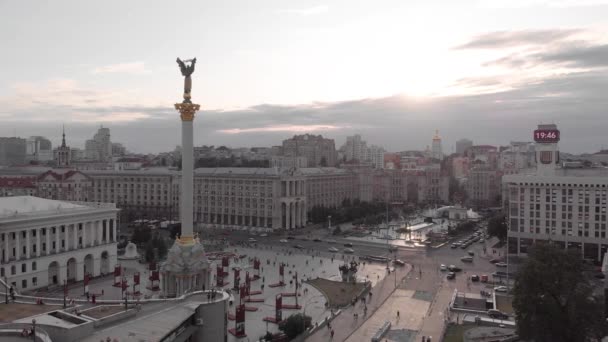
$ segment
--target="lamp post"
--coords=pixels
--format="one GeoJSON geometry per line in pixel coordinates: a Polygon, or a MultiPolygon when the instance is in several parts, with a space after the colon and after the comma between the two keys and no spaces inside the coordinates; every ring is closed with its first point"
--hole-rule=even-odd
{"type": "Polygon", "coordinates": [[[8,299],[9,291],[8,280],[6,276],[4,277],[5,283],[5,304],[8,304],[9,302],[9,297],[8,299]]]}
{"type": "Polygon", "coordinates": [[[331,215],[328,215],[328,230],[332,231],[331,230],[331,215]]]}
{"type": "Polygon", "coordinates": [[[34,341],[36,341],[36,320],[34,319],[32,319],[32,336],[34,341]]]}

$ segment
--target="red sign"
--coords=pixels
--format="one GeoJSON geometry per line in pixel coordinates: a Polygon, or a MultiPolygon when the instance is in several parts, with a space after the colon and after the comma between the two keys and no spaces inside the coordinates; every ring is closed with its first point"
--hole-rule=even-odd
{"type": "Polygon", "coordinates": [[[275,303],[275,318],[277,322],[280,322],[282,319],[282,296],[283,295],[279,294],[276,296],[275,303]]]}
{"type": "Polygon", "coordinates": [[[228,267],[229,265],[229,258],[227,257],[223,257],[222,260],[222,266],[224,267],[228,267]]]}
{"type": "Polygon", "coordinates": [[[249,286],[250,286],[250,281],[251,281],[248,270],[246,273],[246,285],[249,286]]]}
{"type": "Polygon", "coordinates": [[[120,276],[121,274],[121,267],[120,265],[116,265],[114,271],[114,276],[120,276]]]}
{"type": "Polygon", "coordinates": [[[134,276],[134,284],[135,284],[139,285],[140,283],[140,275],[139,273],[135,273],[134,276]]]}
{"type": "Polygon", "coordinates": [[[284,265],[285,264],[281,263],[279,269],[279,275],[282,276],[284,275],[284,265]]]}
{"type": "Polygon", "coordinates": [[[237,306],[236,310],[235,319],[235,327],[236,335],[239,336],[244,334],[245,332],[245,306],[246,305],[242,304],[238,306],[237,306]]]}
{"type": "Polygon", "coordinates": [[[259,270],[260,268],[260,260],[256,258],[254,260],[254,270],[259,270]]]}
{"type": "Polygon", "coordinates": [[[560,131],[556,129],[539,129],[534,131],[534,141],[540,143],[557,143],[560,139],[560,131]]]}

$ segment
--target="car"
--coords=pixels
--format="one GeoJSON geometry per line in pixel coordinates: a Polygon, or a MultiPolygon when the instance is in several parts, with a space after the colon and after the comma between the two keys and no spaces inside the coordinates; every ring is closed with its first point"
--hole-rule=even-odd
{"type": "Polygon", "coordinates": [[[350,248],[346,248],[342,251],[345,253],[351,254],[354,253],[354,250],[350,248]]]}
{"type": "Polygon", "coordinates": [[[469,256],[465,256],[460,259],[460,260],[464,262],[473,262],[473,257],[469,256]]]}
{"type": "Polygon", "coordinates": [[[329,242],[327,243],[333,244],[337,243],[337,241],[332,239],[326,241],[329,242]]]}
{"type": "Polygon", "coordinates": [[[447,271],[447,266],[443,264],[441,264],[440,267],[440,271],[447,271]]]}
{"type": "Polygon", "coordinates": [[[488,261],[491,263],[494,264],[501,262],[503,260],[500,258],[494,258],[488,261]]]}
{"type": "Polygon", "coordinates": [[[446,277],[448,279],[455,279],[456,273],[454,272],[449,272],[446,277]]]}
{"type": "Polygon", "coordinates": [[[345,243],[344,246],[347,247],[353,247],[353,244],[351,243],[345,243]]]}
{"type": "Polygon", "coordinates": [[[466,244],[465,242],[462,246],[461,244],[461,249],[465,249],[468,248],[469,244],[468,246],[468,241],[466,244]]]}
{"type": "Polygon", "coordinates": [[[452,245],[451,243],[451,248],[454,249],[458,247],[459,245],[455,243],[453,243],[452,245]]]}
{"type": "Polygon", "coordinates": [[[489,280],[487,275],[482,275],[480,280],[481,280],[482,283],[487,283],[488,281],[489,280]]]}
{"type": "Polygon", "coordinates": [[[268,235],[269,234],[263,233],[258,236],[263,237],[267,237],[268,235]]]}
{"type": "Polygon", "coordinates": [[[292,240],[296,238],[293,236],[288,236],[287,238],[288,240],[292,240]]]}
{"type": "Polygon", "coordinates": [[[249,238],[248,241],[249,242],[257,242],[257,240],[253,238],[249,238]]]}
{"type": "Polygon", "coordinates": [[[475,255],[474,251],[470,250],[468,252],[469,257],[470,256],[474,256],[475,255]]]}
{"type": "Polygon", "coordinates": [[[499,287],[495,287],[494,290],[495,292],[499,292],[504,293],[508,292],[508,288],[505,286],[497,286],[499,287]]]}
{"type": "Polygon", "coordinates": [[[600,272],[601,273],[597,273],[593,276],[598,279],[603,279],[605,278],[605,274],[600,272]]]}
{"type": "Polygon", "coordinates": [[[503,268],[509,266],[505,263],[503,262],[499,262],[495,264],[496,267],[500,267],[503,268]]]}
{"type": "Polygon", "coordinates": [[[483,239],[482,237],[479,241],[479,243],[484,243],[485,241],[484,237],[483,239]]]}
{"type": "Polygon", "coordinates": [[[281,239],[280,242],[282,243],[286,243],[289,241],[286,239],[281,239]]]}
{"type": "Polygon", "coordinates": [[[320,242],[323,241],[319,238],[314,238],[313,241],[316,242],[320,242]]]}
{"type": "Polygon", "coordinates": [[[329,249],[328,247],[328,251],[333,252],[335,253],[339,251],[338,249],[334,247],[330,247],[329,249]]]}
{"type": "Polygon", "coordinates": [[[476,282],[480,280],[480,277],[477,275],[471,275],[471,281],[476,282]]]}
{"type": "Polygon", "coordinates": [[[399,259],[395,259],[394,261],[393,259],[393,264],[400,266],[405,266],[405,262],[399,259]]]}
{"type": "Polygon", "coordinates": [[[389,248],[389,252],[393,252],[398,250],[398,247],[394,245],[390,245],[389,248]]]}
{"type": "Polygon", "coordinates": [[[494,309],[491,309],[487,311],[488,316],[492,317],[490,318],[501,319],[508,319],[509,316],[502,312],[498,310],[494,309]]]}
{"type": "Polygon", "coordinates": [[[457,272],[462,271],[462,269],[454,265],[450,265],[448,268],[449,271],[453,272],[457,272]]]}
{"type": "Polygon", "coordinates": [[[296,244],[297,245],[293,245],[294,248],[299,249],[304,249],[304,247],[300,245],[296,244]]]}

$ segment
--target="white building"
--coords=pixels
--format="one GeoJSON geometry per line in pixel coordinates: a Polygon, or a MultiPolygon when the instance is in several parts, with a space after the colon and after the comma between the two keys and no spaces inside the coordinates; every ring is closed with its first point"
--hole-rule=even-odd
{"type": "Polygon", "coordinates": [[[535,144],[532,142],[511,142],[509,146],[503,149],[499,154],[498,167],[501,170],[514,170],[516,171],[536,167],[535,152],[535,144]]]}
{"type": "Polygon", "coordinates": [[[85,155],[87,159],[92,160],[106,162],[112,162],[112,143],[110,139],[110,132],[109,128],[100,127],[98,131],[91,140],[87,140],[85,143],[85,155]]]}
{"type": "Polygon", "coordinates": [[[14,288],[21,290],[64,284],[62,282],[82,281],[86,272],[96,276],[109,273],[116,262],[117,228],[117,209],[114,204],[103,203],[65,202],[28,196],[0,197],[0,253],[1,257],[0,276],[5,277],[14,288]]]}
{"type": "Polygon", "coordinates": [[[53,160],[53,154],[52,145],[51,141],[43,137],[39,136],[32,136],[26,140],[26,158],[29,160],[39,161],[44,162],[53,160]]]}
{"type": "Polygon", "coordinates": [[[468,148],[472,147],[474,142],[468,139],[461,139],[456,142],[456,153],[462,156],[468,148]]]}
{"type": "Polygon", "coordinates": [[[565,249],[574,249],[585,258],[600,261],[608,248],[608,236],[606,236],[606,213],[608,189],[608,173],[606,169],[577,169],[559,168],[559,152],[557,146],[560,134],[555,125],[539,125],[537,132],[554,138],[537,140],[536,151],[537,166],[535,174],[522,174],[504,175],[503,180],[503,205],[507,214],[510,253],[525,254],[530,246],[539,241],[549,241],[565,249]]]}
{"type": "Polygon", "coordinates": [[[442,160],[443,158],[443,154],[442,150],[441,139],[439,135],[438,130],[436,130],[432,142],[431,153],[431,157],[437,159],[442,160]]]}

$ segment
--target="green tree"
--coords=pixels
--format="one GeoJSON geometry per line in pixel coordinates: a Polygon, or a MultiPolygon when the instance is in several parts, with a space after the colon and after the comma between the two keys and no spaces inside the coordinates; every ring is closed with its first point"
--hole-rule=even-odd
{"type": "Polygon", "coordinates": [[[149,228],[145,226],[141,226],[135,228],[131,237],[131,241],[137,245],[141,245],[146,243],[150,240],[152,236],[150,228],[149,228]]]}
{"type": "Polygon", "coordinates": [[[488,233],[490,236],[494,236],[500,239],[500,241],[505,241],[507,237],[507,231],[508,227],[507,227],[505,215],[500,214],[491,218],[488,223],[488,233]]]}
{"type": "Polygon", "coordinates": [[[300,313],[296,313],[298,314],[293,314],[279,324],[279,330],[283,331],[287,335],[289,339],[293,339],[300,334],[306,330],[304,329],[310,327],[311,323],[311,317],[306,315],[306,316],[300,313]]]}
{"type": "Polygon", "coordinates": [[[582,342],[599,340],[606,332],[603,310],[603,299],[593,298],[592,293],[592,286],[582,273],[583,264],[579,253],[565,251],[549,243],[538,243],[529,249],[528,257],[518,272],[515,279],[513,307],[516,313],[518,335],[521,339],[539,342],[582,342]]]}

